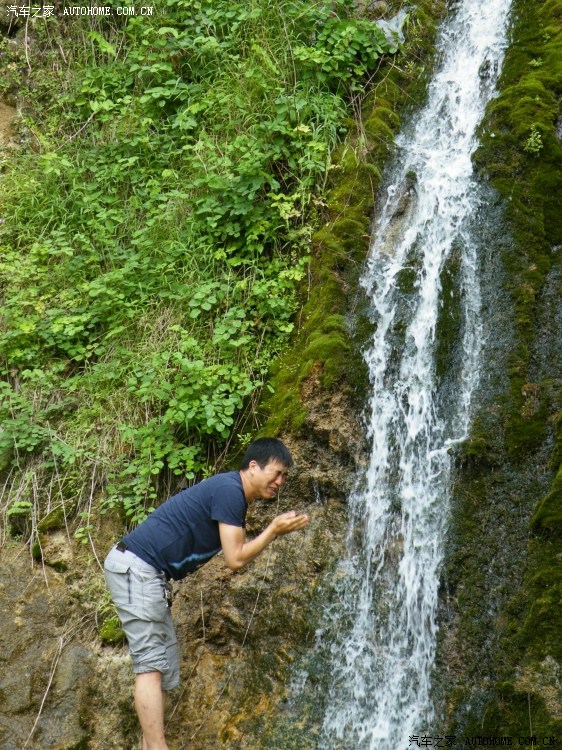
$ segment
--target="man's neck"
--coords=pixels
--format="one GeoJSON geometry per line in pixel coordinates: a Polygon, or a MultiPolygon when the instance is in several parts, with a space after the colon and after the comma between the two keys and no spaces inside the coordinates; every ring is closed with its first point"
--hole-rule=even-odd
{"type": "Polygon", "coordinates": [[[248,474],[248,470],[241,469],[239,472],[242,484],[244,495],[247,502],[253,502],[256,498],[252,491],[251,483],[248,474]]]}

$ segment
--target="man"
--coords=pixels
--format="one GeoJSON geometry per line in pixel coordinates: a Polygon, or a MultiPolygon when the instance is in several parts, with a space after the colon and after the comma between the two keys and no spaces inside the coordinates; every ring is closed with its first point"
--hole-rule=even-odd
{"type": "Polygon", "coordinates": [[[240,470],[218,474],[177,494],[161,505],[109,552],[104,565],[106,581],[127,637],[135,675],[135,706],[143,733],[143,750],[168,750],[164,732],[164,691],[179,685],[179,650],[170,612],[171,594],[168,581],[183,579],[222,550],[226,564],[231,570],[238,570],[254,559],[277,537],[303,528],[308,522],[308,516],[290,511],[278,516],[254,539],[246,540],[245,527],[247,504],[259,498],[273,498],[284,483],[293,462],[290,452],[282,442],[273,438],[260,438],[250,444],[242,461],[240,470]]]}

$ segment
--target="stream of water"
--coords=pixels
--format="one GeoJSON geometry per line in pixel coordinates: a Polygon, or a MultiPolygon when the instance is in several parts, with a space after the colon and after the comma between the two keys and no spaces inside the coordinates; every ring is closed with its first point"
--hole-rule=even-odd
{"type": "Polygon", "coordinates": [[[376,331],[366,356],[372,387],[369,424],[372,452],[364,484],[351,498],[351,516],[347,543],[348,553],[336,576],[336,595],[326,608],[325,625],[317,634],[319,647],[329,654],[329,686],[318,747],[342,750],[407,750],[412,734],[431,734],[434,711],[431,698],[431,677],[436,647],[438,588],[449,505],[451,446],[467,437],[471,400],[478,378],[481,337],[478,251],[471,230],[481,198],[470,160],[476,145],[475,130],[494,91],[505,45],[510,0],[462,0],[449,15],[439,36],[440,63],[430,86],[428,103],[399,137],[396,157],[386,179],[385,200],[376,219],[371,253],[362,282],[371,300],[376,331]],[[453,314],[456,309],[455,341],[445,371],[438,363],[440,316],[453,314]]]}

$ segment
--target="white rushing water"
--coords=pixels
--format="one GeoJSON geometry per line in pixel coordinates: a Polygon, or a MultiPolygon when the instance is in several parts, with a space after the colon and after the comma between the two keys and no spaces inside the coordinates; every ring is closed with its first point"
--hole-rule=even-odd
{"type": "Polygon", "coordinates": [[[397,156],[387,181],[386,202],[377,217],[369,263],[363,281],[372,301],[376,332],[366,356],[373,393],[370,403],[370,432],[372,451],[364,487],[352,497],[347,559],[340,565],[335,601],[327,607],[326,626],[317,634],[320,648],[329,648],[330,683],[319,747],[332,750],[407,750],[411,734],[436,734],[430,689],[435,650],[439,576],[448,513],[451,445],[467,436],[471,397],[477,382],[481,332],[477,253],[470,228],[478,207],[478,190],[470,158],[476,146],[475,131],[493,94],[505,43],[510,0],[462,0],[448,16],[440,35],[441,62],[430,86],[428,103],[412,122],[411,129],[399,137],[397,156]],[[440,374],[436,365],[438,320],[444,303],[442,286],[444,268],[455,267],[453,292],[459,313],[457,325],[459,340],[446,372],[440,374]],[[406,268],[410,276],[410,289],[401,288],[406,268]]]}

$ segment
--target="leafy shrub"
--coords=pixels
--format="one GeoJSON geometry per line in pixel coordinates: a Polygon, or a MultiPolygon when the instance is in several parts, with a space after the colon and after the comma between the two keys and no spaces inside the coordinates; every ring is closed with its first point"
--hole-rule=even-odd
{"type": "Polygon", "coordinates": [[[248,3],[228,0],[167,0],[160,15],[129,18],[121,23],[77,16],[67,28],[54,17],[30,23],[37,46],[26,49],[30,61],[15,49],[8,64],[32,69],[20,150],[7,168],[0,184],[3,199],[0,352],[2,371],[0,453],[6,471],[24,471],[30,456],[54,477],[86,521],[78,536],[89,538],[91,502],[122,510],[129,523],[138,523],[181,476],[190,481],[208,472],[215,455],[236,430],[244,408],[264,384],[270,364],[288,341],[298,303],[298,287],[307,270],[309,242],[317,217],[314,209],[347,115],[346,95],[364,80],[381,54],[394,51],[374,24],[351,18],[352,4],[346,0],[315,7],[300,0],[248,3]],[[79,509],[81,497],[88,497],[88,512],[79,509]]]}

